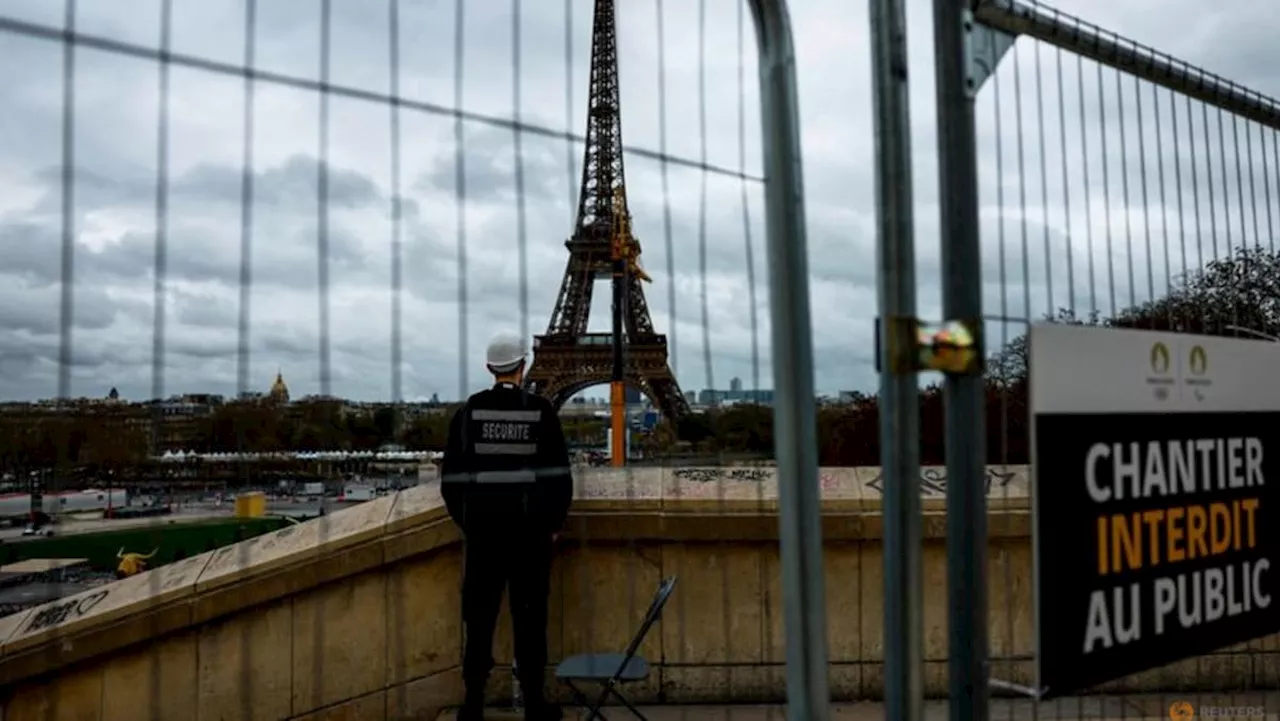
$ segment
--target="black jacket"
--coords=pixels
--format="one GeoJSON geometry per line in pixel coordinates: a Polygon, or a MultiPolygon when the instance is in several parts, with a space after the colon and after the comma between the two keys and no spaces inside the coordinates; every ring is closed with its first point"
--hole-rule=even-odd
{"type": "Polygon", "coordinates": [[[499,384],[473,395],[451,420],[448,439],[441,466],[441,489],[449,514],[467,536],[509,534],[552,534],[562,529],[572,500],[573,484],[566,442],[557,412],[549,401],[509,384],[499,384]]]}

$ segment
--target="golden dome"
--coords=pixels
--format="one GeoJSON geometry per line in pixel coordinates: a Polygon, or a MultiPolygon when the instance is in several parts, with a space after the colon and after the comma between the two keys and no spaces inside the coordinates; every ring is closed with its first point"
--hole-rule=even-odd
{"type": "Polygon", "coordinates": [[[270,399],[276,402],[287,403],[290,397],[288,388],[283,380],[281,372],[278,371],[276,378],[270,389],[269,394],[270,399]]]}

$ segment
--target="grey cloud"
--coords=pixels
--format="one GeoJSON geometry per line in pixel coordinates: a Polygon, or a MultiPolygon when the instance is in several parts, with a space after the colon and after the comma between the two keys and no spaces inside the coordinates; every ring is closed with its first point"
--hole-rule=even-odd
{"type": "MultiPolygon", "coordinates": [[[[261,170],[259,183],[271,204],[257,210],[252,265],[254,281],[301,287],[314,286],[314,273],[300,273],[299,268],[314,268],[318,234],[314,213],[297,212],[298,204],[315,203],[314,162],[294,157],[284,167],[261,170]],[[282,240],[280,222],[289,224],[282,240]],[[300,225],[289,218],[309,218],[300,225]]],[[[201,219],[179,215],[168,218],[169,255],[167,269],[169,279],[238,283],[241,264],[238,227],[228,225],[217,232],[201,219]]],[[[49,198],[61,195],[52,189],[29,211],[0,218],[0,246],[11,269],[37,282],[50,283],[61,276],[61,216],[51,211],[49,198]]],[[[149,277],[154,269],[155,232],[129,230],[101,249],[76,245],[76,277],[92,282],[110,278],[128,280],[149,277]]],[[[84,231],[84,219],[97,210],[127,208],[144,213],[151,210],[154,190],[125,182],[115,183],[94,173],[77,174],[77,230],[84,231]]],[[[373,206],[385,211],[378,188],[367,176],[346,170],[335,172],[331,193],[336,212],[373,206]]],[[[360,236],[339,218],[331,216],[328,236],[330,262],[351,270],[362,270],[367,258],[360,244],[360,236]]],[[[235,176],[237,204],[239,173],[204,165],[174,183],[179,192],[200,198],[230,200],[218,183],[235,176]]],[[[38,175],[48,182],[59,176],[44,171],[38,175]]]]}
{"type": "MultiPolygon", "coordinates": [[[[565,186],[562,178],[566,168],[563,142],[526,134],[521,138],[521,154],[516,157],[514,135],[509,131],[491,127],[476,127],[465,130],[464,141],[465,194],[468,202],[485,203],[515,203],[517,162],[522,166],[525,200],[538,203],[551,199],[563,200],[565,186]]],[[[437,154],[433,167],[414,182],[414,189],[420,192],[458,193],[455,149],[437,154]]]]}
{"type": "MultiPolygon", "coordinates": [[[[234,358],[238,348],[238,341],[234,333],[225,325],[212,332],[205,332],[198,334],[187,334],[166,343],[165,354],[170,363],[185,359],[205,360],[234,358]]],[[[196,328],[200,328],[200,323],[189,323],[196,328]]],[[[216,327],[211,325],[206,328],[212,330],[216,327]]]]}
{"type": "MultiPolygon", "coordinates": [[[[72,171],[72,198],[77,210],[96,208],[134,205],[143,201],[149,202],[155,199],[155,176],[146,177],[135,168],[123,167],[109,177],[96,169],[79,166],[72,171]]],[[[61,211],[63,200],[62,192],[63,172],[62,167],[48,166],[33,172],[33,180],[48,189],[42,199],[32,210],[36,212],[57,213],[61,211]]]]}
{"type": "MultiPolygon", "coordinates": [[[[866,46],[866,15],[828,2],[793,7],[798,43],[815,343],[820,388],[868,387],[875,382],[864,352],[874,306],[874,191],[869,54],[842,50],[866,46]]],[[[467,306],[459,307],[451,120],[404,112],[405,123],[442,131],[404,144],[405,262],[406,394],[457,394],[459,362],[480,377],[475,356],[491,326],[514,321],[519,279],[511,133],[500,129],[467,127],[467,306]],[[458,359],[458,313],[469,320],[468,358],[458,359]]],[[[153,256],[154,66],[143,62],[130,70],[86,52],[78,70],[82,92],[77,126],[76,227],[83,232],[95,211],[124,211],[108,243],[76,249],[77,307],[76,358],[99,363],[93,373],[75,371],[76,387],[99,394],[106,376],[134,396],[150,392],[149,304],[153,256]]],[[[207,84],[195,71],[184,71],[180,93],[212,102],[210,118],[179,114],[195,131],[175,129],[175,167],[191,168],[173,177],[169,223],[171,299],[166,388],[225,390],[234,377],[240,260],[239,83],[207,84]],[[192,147],[191,132],[208,136],[208,147],[192,147]]],[[[42,291],[15,300],[25,331],[0,331],[0,396],[47,388],[56,371],[56,336],[41,312],[56,319],[61,234],[57,131],[60,99],[58,44],[26,41],[5,44],[12,71],[0,70],[3,98],[33,140],[4,148],[14,172],[39,175],[21,185],[44,193],[29,209],[6,206],[0,224],[1,283],[42,291]]],[[[251,382],[265,386],[278,365],[299,393],[317,390],[315,159],[299,153],[262,164],[255,179],[251,382]]],[[[631,197],[654,282],[649,297],[656,321],[678,342],[682,381],[695,390],[703,381],[698,174],[672,170],[671,187],[674,277],[668,276],[660,179],[653,163],[627,158],[631,197]],[[679,313],[667,329],[671,295],[679,313]]],[[[1258,64],[1274,31],[1268,0],[1220,11],[1163,1],[1129,8],[1099,0],[1062,1],[1065,9],[1146,40],[1169,38],[1168,50],[1276,95],[1275,73],[1258,64]],[[1169,21],[1196,12],[1195,32],[1172,32],[1169,21]]],[[[667,99],[657,96],[656,29],[651,6],[622,4],[624,121],[627,142],[656,148],[658,108],[666,106],[669,151],[696,158],[699,148],[694,6],[669,7],[667,99]]],[[[330,176],[330,239],[335,303],[386,296],[390,283],[385,239],[389,200],[380,173],[333,167],[330,176]]],[[[563,142],[524,137],[530,326],[544,328],[564,267],[580,147],[567,169],[563,142]]],[[[565,88],[563,7],[524,5],[521,116],[579,131],[585,112],[590,5],[575,2],[570,87],[565,88]],[[575,101],[565,121],[566,89],[575,101]]],[[[713,369],[716,382],[750,374],[750,309],[746,306],[741,212],[736,185],[712,181],[706,233],[713,369]]],[[[927,2],[912,0],[911,22],[917,254],[922,316],[937,312],[938,256],[937,186],[927,2]]],[[[468,4],[463,104],[472,111],[511,114],[510,3],[468,4]]],[[[409,96],[453,103],[452,6],[403,2],[401,87],[409,96]]],[[[389,392],[385,309],[380,301],[363,312],[335,313],[333,382],[335,391],[365,397],[389,392]]],[[[389,85],[385,8],[354,1],[334,3],[333,81],[381,91],[389,85]]],[[[733,6],[709,3],[708,154],[713,163],[736,165],[736,80],[733,6]]],[[[265,68],[312,77],[319,73],[317,6],[283,2],[261,5],[259,59],[265,68]]],[[[1073,218],[1071,238],[1051,220],[1052,271],[1046,276],[1037,226],[1026,279],[1016,231],[1006,238],[1008,313],[1022,313],[1024,285],[1035,307],[1046,302],[1049,281],[1062,298],[1066,244],[1075,249],[1077,291],[1083,282],[1082,221],[1073,218]]],[[[174,9],[178,49],[237,63],[242,54],[242,6],[185,1],[174,9]]],[[[308,95],[272,106],[272,92],[260,92],[259,138],[260,157],[268,157],[298,127],[309,136],[317,120],[308,95]]],[[[85,29],[152,45],[159,39],[155,13],[122,13],[110,4],[85,3],[85,29]]],[[[767,275],[759,188],[750,189],[762,362],[768,367],[767,275]]],[[[335,157],[383,157],[387,145],[378,132],[333,134],[335,157]]],[[[998,236],[984,216],[984,293],[990,311],[999,304],[998,236]]],[[[754,68],[747,62],[747,168],[757,167],[760,150],[754,68]]],[[[979,125],[984,209],[992,207],[994,130],[989,113],[979,125]]],[[[1005,95],[1005,213],[1013,209],[1012,101],[1005,95]]],[[[61,17],[37,0],[14,0],[5,9],[57,24],[61,17]]],[[[1071,158],[1073,217],[1087,188],[1071,158]]],[[[1027,133],[1034,131],[1034,84],[1023,83],[1027,133]]],[[[1036,191],[1042,159],[1029,148],[1025,174],[1036,191]]],[[[1051,177],[1051,203],[1058,203],[1060,178],[1051,177]]],[[[1109,137],[1108,157],[1119,161],[1119,149],[1109,137]]],[[[980,99],[980,113],[991,103],[989,87],[980,99]]]]}
{"type": "MultiPolygon", "coordinates": [[[[302,155],[294,155],[281,165],[257,171],[253,180],[253,199],[255,206],[269,206],[294,209],[318,203],[317,189],[320,167],[316,159],[302,155]]],[[[239,168],[201,164],[172,183],[174,195],[195,200],[206,200],[237,204],[241,204],[243,171],[239,168]]],[[[328,170],[327,202],[333,208],[356,208],[389,203],[372,180],[359,172],[330,166],[328,170]]]]}
{"type": "Polygon", "coordinates": [[[0,224],[0,250],[3,254],[5,268],[8,274],[19,277],[28,283],[41,286],[57,281],[60,276],[60,264],[59,239],[49,226],[25,220],[18,220],[0,224]]]}
{"type": "MultiPolygon", "coordinates": [[[[28,287],[6,283],[0,286],[0,327],[41,335],[57,333],[60,325],[59,311],[61,294],[60,286],[28,287]]],[[[115,320],[117,313],[116,305],[99,287],[76,287],[75,292],[75,304],[72,327],[87,330],[95,330],[110,327],[115,320]]]]}
{"type": "MultiPolygon", "coordinates": [[[[60,345],[56,337],[47,334],[33,335],[25,329],[12,330],[0,329],[0,353],[6,359],[23,360],[32,365],[41,365],[54,370],[60,358],[60,345]]],[[[90,344],[73,336],[69,363],[75,369],[94,368],[119,360],[134,364],[141,364],[147,360],[141,352],[119,353],[119,349],[103,344],[90,344]]]]}
{"type": "MultiPolygon", "coordinates": [[[[317,187],[320,167],[315,157],[292,155],[283,164],[257,169],[253,177],[253,206],[267,210],[285,208],[295,212],[318,203],[317,187]]],[[[74,202],[77,210],[124,206],[154,206],[157,178],[154,174],[124,167],[109,177],[94,169],[78,166],[73,173],[74,202]]],[[[239,206],[242,200],[243,169],[234,166],[203,163],[169,181],[169,198],[172,204],[186,201],[227,203],[239,206]]],[[[359,172],[329,165],[327,203],[333,209],[350,209],[374,206],[389,208],[389,201],[371,179],[359,172]]],[[[47,213],[61,212],[63,171],[55,167],[44,167],[33,174],[33,181],[47,187],[48,191],[31,211],[47,213]]]]}
{"type": "Polygon", "coordinates": [[[235,305],[220,294],[196,292],[179,291],[174,294],[176,301],[174,311],[177,321],[185,325],[201,328],[234,328],[238,320],[238,311],[235,305]]]}
{"type": "Polygon", "coordinates": [[[315,355],[318,350],[318,343],[314,342],[311,336],[300,329],[294,328],[286,332],[271,334],[262,339],[261,346],[268,353],[277,353],[289,355],[315,355]]]}

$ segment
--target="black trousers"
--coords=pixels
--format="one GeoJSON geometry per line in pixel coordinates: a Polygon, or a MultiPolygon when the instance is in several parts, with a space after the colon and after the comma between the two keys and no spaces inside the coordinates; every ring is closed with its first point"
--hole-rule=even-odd
{"type": "Polygon", "coordinates": [[[514,535],[498,538],[480,537],[467,539],[464,546],[464,570],[462,602],[465,641],[463,677],[469,693],[480,693],[494,664],[492,656],[493,639],[504,587],[509,587],[515,657],[518,676],[524,696],[532,702],[541,700],[548,658],[547,639],[549,581],[553,542],[549,536],[514,535]]]}

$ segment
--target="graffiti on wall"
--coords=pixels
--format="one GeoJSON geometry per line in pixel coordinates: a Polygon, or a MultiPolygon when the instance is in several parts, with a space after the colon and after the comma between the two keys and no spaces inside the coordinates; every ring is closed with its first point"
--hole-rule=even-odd
{"type": "Polygon", "coordinates": [[[678,482],[686,481],[696,483],[735,482],[764,482],[772,479],[774,474],[770,469],[744,467],[746,468],[675,468],[673,474],[678,482]]]}
{"type": "MultiPolygon", "coordinates": [[[[674,476],[680,481],[691,481],[695,483],[734,482],[750,482],[763,483],[776,481],[776,469],[754,468],[681,468],[674,471],[674,476]]],[[[820,472],[819,477],[821,489],[827,491],[836,490],[840,484],[839,476],[829,472],[820,472]]]]}
{"type": "Polygon", "coordinates": [[[759,499],[773,495],[774,470],[769,468],[743,467],[733,467],[721,468],[676,468],[672,470],[672,481],[670,492],[675,498],[717,498],[729,494],[742,499],[753,496],[759,499]],[[743,483],[755,490],[748,492],[749,496],[743,496],[743,483]]]}
{"type": "MultiPolygon", "coordinates": [[[[925,496],[940,496],[945,495],[948,481],[946,469],[930,467],[921,469],[920,476],[921,493],[925,496]]],[[[1007,487],[1017,477],[1017,472],[989,466],[985,471],[985,489],[987,494],[991,494],[993,489],[999,490],[1007,487]]],[[[879,493],[883,493],[883,480],[882,475],[879,471],[875,477],[865,484],[879,493]]]]}
{"type": "Polygon", "coordinates": [[[622,482],[598,483],[581,482],[576,485],[576,498],[585,499],[635,499],[655,497],[656,490],[650,485],[646,486],[632,478],[622,482]]]}
{"type": "MultiPolygon", "coordinates": [[[[678,497],[714,497],[722,488],[736,495],[742,494],[743,486],[756,485],[762,493],[775,494],[776,469],[757,467],[685,467],[669,469],[664,491],[678,497]]],[[[653,481],[643,482],[638,478],[628,478],[625,482],[612,480],[608,482],[582,482],[577,484],[577,498],[608,498],[647,497],[662,493],[653,481]]],[[[939,467],[921,468],[919,480],[923,496],[940,497],[945,495],[948,481],[946,469],[939,467]]],[[[835,493],[844,487],[857,487],[853,469],[829,469],[819,471],[820,490],[825,493],[835,493]]],[[[985,472],[985,487],[988,494],[1008,488],[1025,471],[989,466],[985,472]]],[[[883,478],[878,469],[873,478],[863,484],[878,494],[883,492],[883,478]]],[[[867,478],[859,468],[858,478],[867,478]]]]}
{"type": "Polygon", "coordinates": [[[28,634],[61,624],[67,621],[79,618],[87,614],[107,597],[110,593],[109,589],[105,588],[80,598],[75,598],[52,604],[36,610],[22,633],[28,634]]]}

